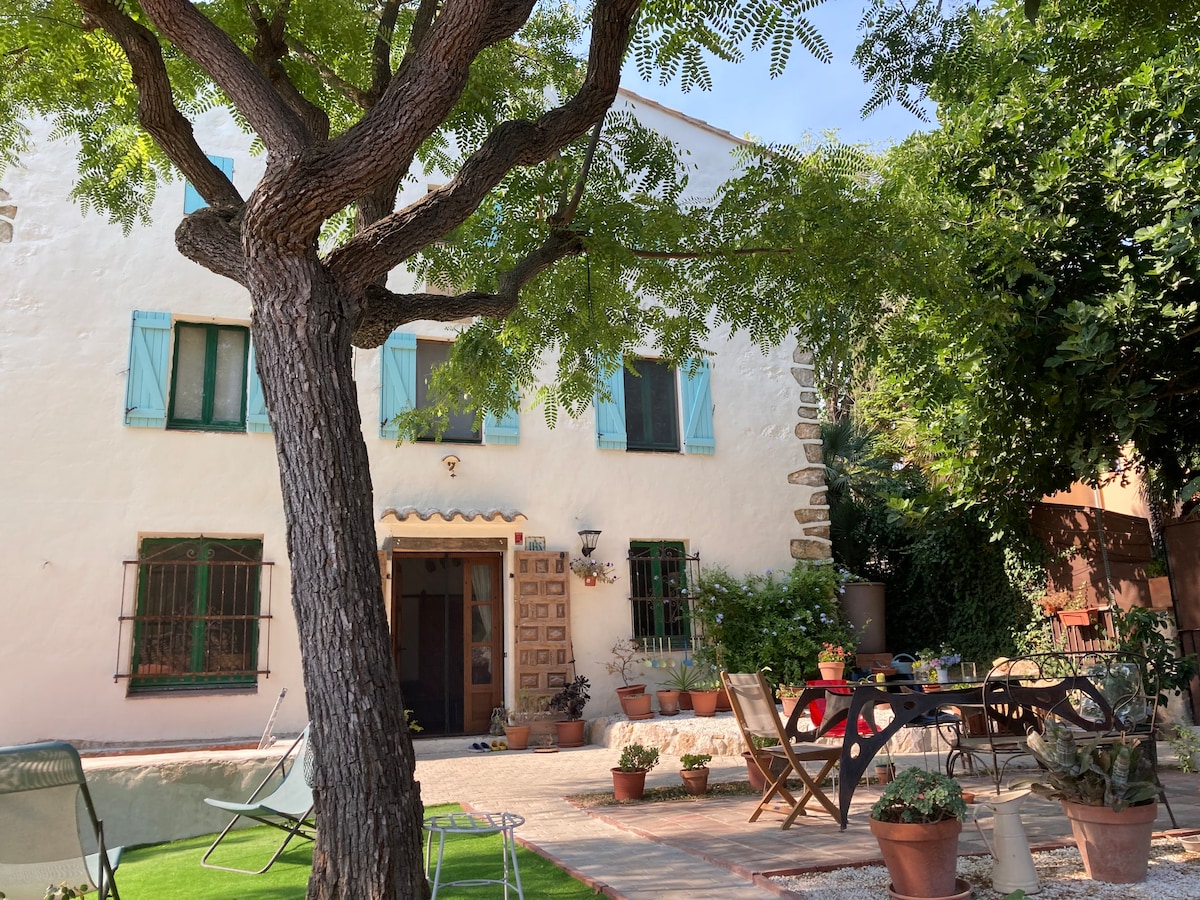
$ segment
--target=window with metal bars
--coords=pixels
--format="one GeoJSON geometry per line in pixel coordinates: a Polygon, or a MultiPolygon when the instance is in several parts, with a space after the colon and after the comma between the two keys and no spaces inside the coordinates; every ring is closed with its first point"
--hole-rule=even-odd
{"type": "Polygon", "coordinates": [[[271,616],[262,614],[260,596],[263,542],[254,539],[144,538],[136,565],[136,612],[121,618],[133,622],[129,692],[198,688],[243,687],[256,684],[258,674],[267,674],[259,665],[260,626],[271,616]]]}
{"type": "Polygon", "coordinates": [[[689,587],[698,583],[699,556],[687,556],[682,542],[660,541],[634,541],[630,543],[629,559],[633,631],[634,638],[646,644],[660,646],[664,649],[683,649],[692,646],[692,620],[689,587]]]}

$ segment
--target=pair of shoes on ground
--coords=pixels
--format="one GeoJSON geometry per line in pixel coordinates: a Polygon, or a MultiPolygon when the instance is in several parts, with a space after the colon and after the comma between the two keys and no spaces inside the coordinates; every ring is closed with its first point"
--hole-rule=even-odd
{"type": "Polygon", "coordinates": [[[482,752],[508,750],[507,742],[502,740],[489,742],[474,742],[469,745],[468,749],[474,752],[482,752]]]}

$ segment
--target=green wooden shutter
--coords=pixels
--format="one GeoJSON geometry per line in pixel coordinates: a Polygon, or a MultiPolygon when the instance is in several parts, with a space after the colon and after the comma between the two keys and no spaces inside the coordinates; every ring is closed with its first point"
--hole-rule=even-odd
{"type": "MultiPolygon", "coordinates": [[[[185,183],[184,213],[189,214],[208,205],[203,198],[190,183],[185,183]]],[[[233,175],[233,158],[209,155],[206,157],[215,165],[231,180],[233,175]]]]}
{"type": "Polygon", "coordinates": [[[500,418],[493,413],[488,413],[484,420],[483,429],[483,439],[485,444],[504,444],[515,445],[519,443],[519,414],[517,410],[512,410],[500,418]]]}
{"type": "Polygon", "coordinates": [[[381,350],[380,437],[395,441],[398,436],[398,428],[393,420],[398,414],[415,406],[416,388],[416,335],[397,331],[390,335],[381,350]]]}
{"type": "Polygon", "coordinates": [[[624,369],[619,363],[613,372],[607,376],[601,375],[601,383],[608,391],[611,399],[603,399],[601,391],[597,390],[594,397],[594,404],[597,447],[601,449],[627,450],[627,439],[624,394],[624,369]]]}
{"type": "Polygon", "coordinates": [[[137,310],[133,312],[124,420],[129,427],[164,428],[166,423],[166,394],[171,342],[171,314],[166,312],[152,312],[137,310]]]}
{"type": "Polygon", "coordinates": [[[686,453],[693,454],[713,455],[715,451],[715,444],[709,364],[701,359],[694,373],[689,375],[686,367],[681,369],[683,412],[685,425],[684,432],[684,447],[686,453]]]}
{"type": "Polygon", "coordinates": [[[271,433],[271,428],[262,386],[256,367],[256,354],[254,345],[251,340],[249,355],[247,377],[247,393],[246,428],[247,432],[271,433]]]}

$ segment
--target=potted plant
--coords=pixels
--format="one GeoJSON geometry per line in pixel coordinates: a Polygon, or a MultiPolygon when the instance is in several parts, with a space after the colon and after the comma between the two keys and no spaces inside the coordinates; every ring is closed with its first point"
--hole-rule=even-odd
{"type": "Polygon", "coordinates": [[[522,690],[518,695],[516,707],[506,709],[504,729],[505,737],[508,748],[512,750],[527,750],[533,720],[541,710],[542,703],[537,696],[526,690],[522,690]]]}
{"type": "Polygon", "coordinates": [[[1040,604],[1047,615],[1056,615],[1062,625],[1086,626],[1092,623],[1098,613],[1097,609],[1088,607],[1086,595],[1086,585],[1081,584],[1074,593],[1065,590],[1049,592],[1041,599],[1040,604]]]}
{"type": "Polygon", "coordinates": [[[614,787],[614,795],[617,800],[639,800],[643,798],[646,774],[659,763],[659,749],[655,747],[646,747],[638,743],[634,743],[624,746],[616,768],[611,769],[614,787]]]}
{"type": "Polygon", "coordinates": [[[789,720],[795,708],[797,702],[804,689],[804,685],[789,685],[781,684],[777,689],[776,693],[781,702],[782,706],[783,718],[785,721],[789,720]]]}
{"type": "Polygon", "coordinates": [[[710,717],[715,715],[716,711],[720,684],[715,675],[709,669],[708,673],[699,674],[695,683],[689,691],[690,698],[695,715],[699,717],[710,717]]]}
{"type": "Polygon", "coordinates": [[[883,749],[885,758],[881,761],[876,759],[875,766],[875,771],[876,777],[881,785],[887,785],[894,781],[896,776],[896,768],[887,744],[885,744],[883,749]]]}
{"type": "Polygon", "coordinates": [[[616,689],[623,712],[631,720],[653,717],[651,710],[652,697],[645,693],[646,686],[644,682],[631,684],[630,679],[636,669],[638,660],[644,656],[641,646],[633,640],[623,638],[617,640],[611,648],[612,660],[604,665],[610,675],[619,675],[624,685],[616,689]]]}
{"type": "Polygon", "coordinates": [[[822,647],[818,652],[818,666],[823,680],[838,680],[842,679],[850,653],[846,647],[828,642],[824,642],[822,647]]]}
{"type": "Polygon", "coordinates": [[[569,565],[572,572],[583,580],[585,585],[592,586],[598,583],[614,583],[618,578],[615,567],[612,563],[606,563],[594,560],[589,557],[579,557],[571,560],[569,565]]]}
{"type": "Polygon", "coordinates": [[[703,674],[691,660],[683,660],[680,665],[672,670],[663,683],[664,687],[670,690],[678,691],[679,708],[686,710],[692,710],[692,705],[690,693],[698,684],[703,674]]]}
{"type": "Polygon", "coordinates": [[[1077,743],[1072,728],[1050,719],[1043,734],[1029,734],[1027,747],[1046,770],[1035,777],[1013,783],[1029,786],[1034,792],[1060,801],[1067,815],[1088,877],[1098,882],[1135,883],[1146,878],[1153,826],[1157,813],[1157,792],[1151,764],[1145,757],[1138,742],[1123,735],[1117,743],[1105,746],[1099,738],[1077,743]]]}
{"type": "Polygon", "coordinates": [[[775,776],[781,774],[788,762],[784,759],[771,753],[759,752],[779,744],[778,739],[764,736],[751,736],[751,749],[743,751],[742,755],[746,763],[749,783],[752,789],[761,794],[766,790],[767,784],[759,762],[775,776]]]}
{"type": "Polygon", "coordinates": [[[713,758],[710,754],[689,754],[681,755],[680,760],[682,767],[680,774],[686,791],[689,795],[700,796],[706,794],[709,774],[708,762],[713,758]]]}
{"type": "Polygon", "coordinates": [[[892,895],[913,898],[947,898],[962,894],[956,879],[957,845],[966,808],[958,782],[943,774],[912,767],[898,774],[871,808],[869,826],[879,845],[892,882],[892,895]]]}
{"type": "Polygon", "coordinates": [[[566,715],[566,721],[555,722],[559,747],[566,748],[584,746],[584,722],[582,718],[584,706],[590,698],[589,690],[590,684],[586,677],[577,675],[573,681],[568,683],[557,693],[550,698],[549,704],[550,708],[566,715]]]}

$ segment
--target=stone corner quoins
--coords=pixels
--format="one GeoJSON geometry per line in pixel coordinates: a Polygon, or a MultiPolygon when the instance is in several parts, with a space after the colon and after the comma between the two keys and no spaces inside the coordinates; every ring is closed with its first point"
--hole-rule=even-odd
{"type": "Polygon", "coordinates": [[[790,545],[791,556],[795,559],[822,561],[831,559],[830,526],[826,498],[819,412],[819,399],[815,389],[815,376],[812,353],[798,348],[792,357],[796,365],[790,371],[801,389],[797,413],[799,421],[794,432],[801,443],[804,455],[802,467],[788,475],[788,482],[804,489],[800,506],[795,511],[796,520],[801,525],[802,536],[791,540],[790,545]]]}

